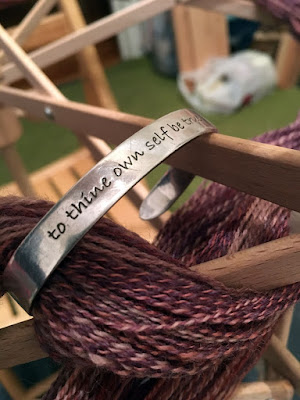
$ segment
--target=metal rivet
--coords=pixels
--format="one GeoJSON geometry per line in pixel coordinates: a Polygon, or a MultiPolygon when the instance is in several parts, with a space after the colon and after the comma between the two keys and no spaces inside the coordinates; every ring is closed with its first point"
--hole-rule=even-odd
{"type": "Polygon", "coordinates": [[[54,120],[54,114],[52,108],[49,106],[45,106],[44,111],[44,112],[46,116],[49,120],[54,120]]]}

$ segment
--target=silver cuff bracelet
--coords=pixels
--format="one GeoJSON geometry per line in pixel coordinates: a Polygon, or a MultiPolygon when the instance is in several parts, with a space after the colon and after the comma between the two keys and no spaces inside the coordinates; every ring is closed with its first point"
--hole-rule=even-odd
{"type": "Polygon", "coordinates": [[[4,284],[6,289],[25,310],[30,314],[33,301],[49,276],[76,244],[85,234],[121,197],[154,168],[182,146],[197,137],[205,133],[216,132],[216,128],[202,117],[189,110],[179,110],[162,117],[133,135],[126,140],[99,162],[82,178],[67,193],[42,219],[24,240],[15,252],[4,272],[4,284]]]}

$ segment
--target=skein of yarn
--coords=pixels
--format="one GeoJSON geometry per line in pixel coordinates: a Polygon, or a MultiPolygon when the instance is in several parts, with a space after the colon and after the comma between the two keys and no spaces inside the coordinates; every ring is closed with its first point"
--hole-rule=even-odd
{"type": "MultiPolygon", "coordinates": [[[[173,215],[160,232],[154,246],[106,218],[101,219],[76,246],[51,276],[35,301],[33,309],[36,333],[42,346],[50,356],[63,365],[60,375],[44,398],[45,400],[72,399],[84,400],[201,399],[227,400],[239,382],[258,359],[269,340],[278,319],[284,311],[300,299],[300,283],[263,293],[250,290],[229,289],[219,282],[204,277],[190,270],[190,266],[288,235],[289,211],[275,205],[216,183],[203,183],[195,194],[173,215]]],[[[22,240],[50,208],[52,203],[43,200],[14,198],[0,198],[0,290],[2,294],[1,276],[8,261],[22,240]]],[[[300,150],[300,113],[297,120],[288,127],[267,133],[254,140],[300,150]]]]}

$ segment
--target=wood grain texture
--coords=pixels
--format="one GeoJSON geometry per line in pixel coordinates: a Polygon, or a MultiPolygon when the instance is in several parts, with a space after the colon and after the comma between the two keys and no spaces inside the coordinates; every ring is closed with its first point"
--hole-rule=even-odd
{"type": "Polygon", "coordinates": [[[229,287],[240,288],[246,287],[261,291],[269,290],[296,282],[300,282],[300,235],[293,235],[280,239],[276,240],[245,250],[241,251],[232,255],[226,256],[198,265],[191,267],[194,271],[221,281],[229,287]]]}
{"type": "Polygon", "coordinates": [[[4,28],[0,24],[0,44],[5,52],[15,63],[20,71],[24,74],[24,76],[33,87],[52,96],[56,98],[63,98],[62,94],[41,70],[37,66],[30,58],[20,46],[15,42],[4,28]]]}
{"type": "Polygon", "coordinates": [[[14,145],[11,145],[1,150],[0,152],[13,180],[15,180],[20,190],[24,196],[34,196],[35,192],[29,177],[22,160],[14,145]]]}
{"type": "Polygon", "coordinates": [[[172,18],[176,42],[176,51],[179,68],[180,72],[190,71],[196,68],[196,56],[194,46],[191,37],[190,12],[190,8],[182,4],[178,4],[173,8],[172,13],[172,18]]]}
{"type": "MultiPolygon", "coordinates": [[[[185,146],[166,160],[167,164],[175,167],[223,184],[264,199],[296,211],[300,211],[300,151],[293,150],[224,135],[216,133],[201,136],[185,146]]],[[[21,108],[34,116],[46,120],[44,110],[45,104],[52,107],[55,118],[55,122],[83,135],[87,132],[115,145],[119,144],[131,135],[153,121],[149,119],[120,112],[68,101],[59,101],[43,95],[25,92],[18,89],[2,86],[0,90],[0,101],[21,108]]]]}
{"type": "MultiPolygon", "coordinates": [[[[162,12],[170,10],[175,5],[175,0],[142,0],[126,8],[125,9],[103,18],[90,24],[85,28],[73,33],[29,54],[32,59],[39,67],[43,68],[68,57],[75,54],[87,45],[95,44],[100,42],[113,36],[127,28],[133,25],[146,20],[162,12]]],[[[4,83],[9,84],[21,78],[22,74],[12,62],[3,67],[2,74],[4,83]]]]}
{"type": "Polygon", "coordinates": [[[294,391],[292,386],[289,382],[284,380],[281,380],[276,382],[263,382],[243,383],[239,385],[232,398],[232,400],[270,400],[268,399],[277,400],[293,400],[294,391]]]}
{"type": "Polygon", "coordinates": [[[0,149],[1,149],[16,143],[20,138],[22,134],[22,127],[20,123],[15,114],[14,110],[10,108],[0,108],[0,149]]]}
{"type": "Polygon", "coordinates": [[[283,89],[289,88],[296,85],[298,79],[300,75],[300,41],[295,38],[291,33],[285,31],[282,35],[278,51],[276,63],[278,79],[278,86],[283,89]]]}
{"type": "Polygon", "coordinates": [[[31,9],[19,24],[19,25],[11,30],[11,36],[17,43],[22,45],[25,41],[40,23],[43,17],[48,14],[54,6],[57,0],[40,0],[35,3],[31,9]]]}
{"type": "Polygon", "coordinates": [[[218,57],[224,57],[229,55],[229,42],[227,22],[226,17],[221,14],[194,7],[189,5],[189,22],[191,30],[191,34],[190,39],[193,44],[193,50],[195,54],[195,64],[194,68],[202,68],[211,58],[218,57]]]}
{"type": "Polygon", "coordinates": [[[0,330],[0,341],[1,345],[0,360],[0,369],[10,368],[16,365],[25,363],[47,357],[47,354],[42,351],[38,342],[35,336],[32,318],[30,320],[4,328],[0,330]]]}
{"type": "MultiPolygon", "coordinates": [[[[87,46],[78,53],[77,58],[79,63],[85,91],[85,95],[87,103],[112,109],[118,109],[117,104],[106,77],[103,66],[95,46],[87,46]]],[[[78,31],[86,26],[86,22],[83,15],[77,0],[60,0],[60,4],[72,31],[78,31]]]]}
{"type": "Polygon", "coordinates": [[[202,67],[210,58],[214,57],[227,56],[229,53],[229,47],[227,23],[226,18],[220,14],[183,4],[175,6],[172,13],[174,30],[176,41],[177,56],[179,64],[179,68],[181,72],[190,71],[202,67]]]}
{"type": "Polygon", "coordinates": [[[183,0],[184,3],[190,5],[204,9],[209,10],[226,15],[233,15],[238,17],[247,19],[251,20],[255,20],[270,24],[271,23],[275,24],[276,20],[274,17],[263,8],[257,5],[254,0],[194,0],[183,0]]]}
{"type": "MultiPolygon", "coordinates": [[[[69,104],[69,102],[49,79],[35,64],[21,48],[17,45],[0,25],[0,44],[2,43],[7,53],[11,55],[14,61],[17,63],[33,86],[38,89],[47,94],[54,102],[59,101],[69,104]]],[[[92,85],[101,87],[106,79],[100,62],[98,59],[98,68],[95,64],[96,50],[93,48],[93,60],[90,59],[91,53],[79,56],[83,64],[91,64],[94,68],[84,68],[92,85]]],[[[108,145],[98,138],[86,136],[79,136],[79,138],[91,151],[97,161],[107,155],[110,150],[108,145]]],[[[127,194],[135,206],[139,207],[145,197],[140,197],[141,190],[137,189],[144,184],[138,183],[136,188],[134,188],[127,194]]],[[[68,8],[70,3],[65,4],[62,0],[64,7],[69,14],[70,20],[75,27],[84,23],[79,9],[76,14],[68,8]]],[[[103,86],[103,94],[99,89],[97,92],[97,101],[104,101],[110,93],[103,86]],[[100,100],[100,92],[102,97],[100,100]]],[[[157,219],[143,224],[152,225],[155,230],[157,226],[163,223],[157,219]]],[[[113,99],[111,96],[109,102],[108,100],[106,106],[116,107],[113,103],[113,99]]],[[[72,131],[78,135],[78,129],[74,124],[72,131]]],[[[29,97],[34,95],[31,91],[29,97]]],[[[53,117],[56,121],[56,117],[53,113],[53,117]]],[[[44,113],[45,115],[45,106],[44,113]]]]}
{"type": "Polygon", "coordinates": [[[30,52],[55,41],[70,33],[71,31],[67,23],[65,15],[61,12],[57,12],[42,19],[39,25],[35,29],[28,37],[22,46],[26,52],[30,52]]]}
{"type": "Polygon", "coordinates": [[[22,133],[22,128],[20,123],[13,110],[9,108],[0,108],[0,152],[5,163],[12,177],[17,183],[22,193],[26,196],[30,196],[34,195],[34,191],[24,165],[20,156],[17,152],[15,146],[16,143],[19,139],[22,133]]]}
{"type": "Polygon", "coordinates": [[[274,334],[269,345],[269,346],[265,352],[264,357],[280,375],[284,377],[290,381],[294,387],[296,394],[300,395],[300,362],[283,344],[274,334]]]}

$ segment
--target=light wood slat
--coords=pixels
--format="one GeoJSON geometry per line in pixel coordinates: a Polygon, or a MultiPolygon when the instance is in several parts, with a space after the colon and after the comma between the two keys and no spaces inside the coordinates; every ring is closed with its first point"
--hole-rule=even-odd
{"type": "MultiPolygon", "coordinates": [[[[201,136],[185,146],[165,161],[171,165],[179,168],[232,187],[239,190],[265,199],[294,210],[300,211],[300,152],[298,151],[223,135],[216,133],[201,136]]],[[[110,143],[119,144],[143,126],[149,124],[151,120],[111,110],[70,102],[58,102],[46,96],[31,93],[30,96],[17,89],[12,88],[0,87],[0,100],[7,104],[13,104],[42,119],[46,119],[44,112],[44,104],[51,105],[57,123],[83,134],[89,132],[100,137],[110,143]],[[95,131],[96,126],[101,126],[101,130],[95,131]]]]}
{"type": "Polygon", "coordinates": [[[232,400],[293,400],[294,391],[292,385],[287,381],[282,380],[275,382],[263,382],[243,383],[239,385],[232,398],[232,400]]]}
{"type": "MultiPolygon", "coordinates": [[[[80,149],[72,154],[54,162],[30,174],[30,177],[35,191],[40,197],[54,201],[57,201],[59,198],[49,183],[49,179],[53,176],[58,174],[65,169],[69,169],[78,164],[76,163],[80,163],[84,164],[86,161],[88,166],[87,172],[95,163],[92,159],[87,149],[80,149]]],[[[0,187],[0,196],[15,195],[20,196],[21,193],[16,184],[13,182],[0,187]]]]}
{"type": "Polygon", "coordinates": [[[34,186],[35,191],[37,195],[39,198],[51,201],[56,202],[60,199],[60,197],[56,191],[54,189],[52,183],[51,185],[51,180],[39,180],[34,186]]]}
{"type": "MultiPolygon", "coordinates": [[[[178,3],[174,0],[144,0],[125,9],[93,23],[83,29],[79,32],[72,33],[61,39],[36,51],[31,53],[31,57],[37,65],[43,68],[76,53],[86,46],[98,43],[110,37],[135,24],[146,20],[162,12],[170,10],[178,3]]],[[[187,3],[199,7],[212,10],[226,14],[230,14],[246,18],[253,19],[274,20],[269,14],[264,12],[252,2],[244,0],[223,0],[225,1],[213,0],[194,0],[187,3]],[[220,6],[223,2],[225,6],[220,6]]],[[[18,70],[16,66],[11,63],[3,68],[4,83],[9,84],[22,77],[22,73],[18,70]]]]}
{"type": "Polygon", "coordinates": [[[191,15],[190,8],[182,4],[179,4],[173,8],[172,13],[172,17],[176,42],[175,41],[176,47],[177,56],[180,72],[190,71],[196,68],[196,56],[195,51],[194,44],[191,39],[191,30],[190,17],[191,15]]]}
{"type": "Polygon", "coordinates": [[[116,203],[109,211],[109,217],[115,221],[119,224],[130,230],[135,232],[148,241],[152,242],[155,237],[157,233],[157,229],[156,229],[147,222],[140,219],[138,210],[126,196],[125,196],[116,203]]]}
{"type": "Polygon", "coordinates": [[[57,99],[62,99],[64,98],[60,91],[56,87],[42,72],[37,66],[27,55],[24,51],[11,37],[0,23],[0,43],[6,55],[14,61],[18,66],[19,70],[21,70],[24,76],[33,87],[52,96],[57,99]]]}
{"type": "MultiPolygon", "coordinates": [[[[36,65],[28,56],[11,38],[4,28],[0,24],[0,42],[7,53],[18,65],[26,77],[33,86],[57,101],[62,101],[68,103],[66,99],[53,83],[49,79],[36,65]]],[[[96,159],[102,158],[110,149],[108,145],[98,138],[91,138],[86,135],[81,137],[81,139],[86,146],[91,150],[96,159]]],[[[128,194],[132,202],[138,207],[139,207],[145,197],[140,197],[141,190],[138,189],[141,184],[138,183],[128,194]]],[[[158,217],[156,220],[152,220],[147,223],[154,225],[155,227],[161,225],[161,222],[158,217]]],[[[156,4],[156,0],[146,0],[151,2],[153,5],[156,4]]],[[[74,126],[73,132],[78,134],[78,130],[74,126]]],[[[63,190],[59,190],[58,194],[64,194],[63,190]]],[[[97,82],[99,83],[100,76],[97,76],[97,82]]],[[[106,78],[103,75],[102,80],[106,78]]],[[[89,70],[89,74],[93,73],[89,70]]],[[[53,115],[54,121],[56,117],[53,115]]],[[[107,90],[106,93],[108,95],[107,90]]]]}
{"type": "MultiPolygon", "coordinates": [[[[11,36],[17,43],[22,44],[30,34],[36,27],[40,22],[44,15],[48,13],[55,4],[57,0],[39,0],[31,9],[17,27],[12,30],[11,36]]],[[[2,53],[0,56],[0,64],[4,60],[2,59],[2,53]]]]}
{"type": "Polygon", "coordinates": [[[189,0],[183,0],[183,3],[189,5],[216,12],[221,13],[225,15],[232,15],[243,18],[251,20],[255,20],[270,24],[271,23],[276,24],[276,19],[266,10],[264,8],[257,5],[254,0],[189,0]]]}
{"type": "MultiPolygon", "coordinates": [[[[82,149],[75,152],[71,155],[67,156],[48,165],[35,172],[30,175],[33,186],[36,193],[42,198],[48,199],[52,201],[57,201],[59,198],[53,189],[53,188],[49,182],[49,179],[54,176],[60,174],[62,171],[75,167],[80,164],[84,165],[86,162],[86,172],[91,168],[92,168],[95,163],[92,159],[89,153],[86,149],[82,149]]],[[[0,188],[0,196],[15,195],[20,196],[21,192],[20,191],[15,183],[10,183],[1,187],[0,188]]],[[[80,170],[77,171],[81,177],[84,173],[80,174],[80,170]]]]}
{"type": "Polygon", "coordinates": [[[21,191],[23,195],[28,196],[34,196],[35,193],[30,179],[24,165],[22,160],[14,145],[7,146],[9,147],[1,149],[1,155],[6,165],[9,170],[11,176],[17,184],[21,191]]]}
{"type": "Polygon", "coordinates": [[[300,41],[295,38],[290,32],[283,33],[281,38],[277,55],[276,63],[278,80],[278,86],[283,89],[289,88],[296,85],[298,79],[300,75],[300,41]]]}
{"type": "Polygon", "coordinates": [[[0,108],[0,152],[5,164],[8,169],[11,176],[17,183],[22,193],[26,196],[30,196],[34,195],[34,191],[26,170],[20,156],[16,150],[15,144],[19,139],[22,133],[22,127],[13,110],[9,108],[0,108]]]}
{"type": "Polygon", "coordinates": [[[20,122],[17,118],[13,109],[11,108],[4,108],[0,107],[0,149],[3,149],[7,147],[16,143],[20,138],[22,134],[22,127],[20,122]]]}
{"type": "MultiPolygon", "coordinates": [[[[170,10],[175,5],[175,0],[142,0],[118,12],[103,18],[90,24],[85,28],[70,34],[46,46],[31,53],[30,55],[32,59],[39,67],[43,68],[62,60],[71,55],[74,55],[86,46],[98,43],[113,36],[125,29],[133,25],[144,21],[162,12],[170,10]]],[[[2,74],[5,84],[10,84],[18,79],[22,78],[22,74],[14,64],[10,63],[3,67],[2,74]]]]}
{"type": "Polygon", "coordinates": [[[92,158],[91,156],[87,155],[88,156],[80,159],[79,159],[73,163],[71,168],[81,177],[85,175],[95,164],[95,162],[92,158]]]}
{"type": "Polygon", "coordinates": [[[279,374],[287,379],[293,384],[296,394],[300,395],[300,362],[282,343],[280,339],[273,335],[271,342],[264,354],[264,357],[272,366],[279,374]]]}
{"type": "MultiPolygon", "coordinates": [[[[22,46],[26,52],[30,52],[47,44],[53,42],[70,33],[70,30],[67,24],[66,19],[62,12],[57,12],[43,18],[40,23],[35,29],[28,37],[25,41],[22,46]]],[[[8,32],[14,32],[15,27],[8,29],[8,32]]]]}
{"type": "Polygon", "coordinates": [[[7,184],[4,186],[0,187],[0,196],[8,196],[12,195],[17,196],[21,196],[22,194],[20,190],[14,182],[7,184]]]}
{"type": "Polygon", "coordinates": [[[227,20],[225,16],[214,12],[196,8],[194,7],[190,7],[190,20],[192,31],[192,35],[191,40],[193,41],[196,60],[196,68],[203,67],[207,61],[214,57],[229,56],[229,36],[227,20]],[[205,37],[205,41],[200,39],[205,37]]]}
{"type": "Polygon", "coordinates": [[[11,307],[8,299],[8,295],[4,295],[0,300],[0,329],[4,328],[4,327],[22,322],[31,318],[18,304],[11,299],[18,314],[14,315],[13,315],[11,307]]]}
{"type": "Polygon", "coordinates": [[[229,52],[228,30],[226,18],[220,14],[183,4],[180,4],[173,8],[173,22],[176,40],[176,48],[180,70],[181,72],[193,70],[202,67],[210,58],[215,57],[228,56],[229,52]],[[204,36],[206,40],[201,40],[204,36]]]}
{"type": "Polygon", "coordinates": [[[67,193],[69,189],[77,183],[77,181],[76,177],[72,171],[71,169],[65,169],[56,174],[51,177],[51,181],[57,189],[61,195],[62,196],[67,193]]]}
{"type": "Polygon", "coordinates": [[[60,172],[71,168],[78,163],[82,162],[83,164],[86,160],[90,160],[91,158],[89,151],[86,149],[80,149],[71,154],[64,157],[51,163],[35,172],[31,173],[32,181],[37,184],[44,180],[47,180],[55,175],[59,174],[60,172]]]}
{"type": "MultiPolygon", "coordinates": [[[[233,281],[233,285],[236,285],[236,275],[243,282],[245,287],[253,287],[261,280],[260,290],[268,290],[274,276],[278,279],[278,275],[281,274],[281,280],[287,284],[300,281],[299,259],[300,235],[292,235],[272,242],[273,248],[273,254],[277,254],[279,260],[278,264],[275,258],[273,263],[269,263],[270,247],[270,243],[265,244],[255,247],[252,259],[257,259],[260,265],[260,269],[256,270],[254,274],[249,274],[249,262],[247,254],[249,250],[245,250],[235,254],[233,259],[224,257],[223,260],[221,272],[223,271],[226,285],[230,286],[230,281],[224,271],[231,267],[234,262],[236,266],[236,273],[229,275],[233,281]],[[285,257],[293,260],[293,254],[298,254],[294,263],[294,270],[298,275],[287,272],[282,266],[282,258],[280,254],[285,247],[285,257]],[[243,280],[244,272],[248,280],[243,280]],[[259,274],[263,279],[256,278],[259,274]],[[286,276],[291,278],[288,283],[286,276]],[[265,287],[262,286],[265,281],[265,287]]],[[[33,357],[37,357],[41,355],[36,341],[34,347],[35,351],[27,350],[27,342],[29,337],[35,342],[32,325],[28,323],[24,324],[19,325],[15,325],[16,335],[14,333],[14,326],[10,331],[4,330],[0,330],[0,342],[1,348],[5,348],[5,352],[0,354],[0,369],[18,364],[27,361],[31,361],[33,357]],[[16,339],[23,351],[15,351],[15,343],[16,339]],[[23,341],[23,346],[19,343],[23,341]]],[[[294,362],[290,363],[290,356],[286,357],[288,350],[281,351],[284,346],[277,338],[278,344],[274,351],[281,355],[280,361],[282,366],[288,365],[287,370],[291,372],[293,379],[298,373],[297,367],[294,362]]],[[[211,261],[198,266],[198,272],[208,275],[217,279],[223,281],[222,273],[218,274],[218,268],[211,268],[210,265],[215,265],[215,261],[211,261]]],[[[272,343],[269,351],[273,352],[272,343]]]]}
{"type": "MultiPolygon", "coordinates": [[[[281,342],[284,346],[287,346],[290,333],[290,330],[293,318],[294,307],[290,307],[282,316],[278,322],[278,323],[274,332],[274,334],[281,342]]],[[[276,380],[280,378],[280,374],[279,374],[269,365],[267,365],[266,378],[271,381],[272,381],[276,380]]]]}
{"type": "MultiPolygon", "coordinates": [[[[85,91],[85,97],[88,103],[111,109],[118,109],[116,101],[106,77],[105,72],[96,48],[95,46],[87,46],[78,53],[77,58],[79,63],[85,91]]],[[[76,31],[86,27],[86,22],[82,13],[81,9],[77,0],[59,0],[59,4],[63,10],[65,15],[72,30],[76,31]]]]}

